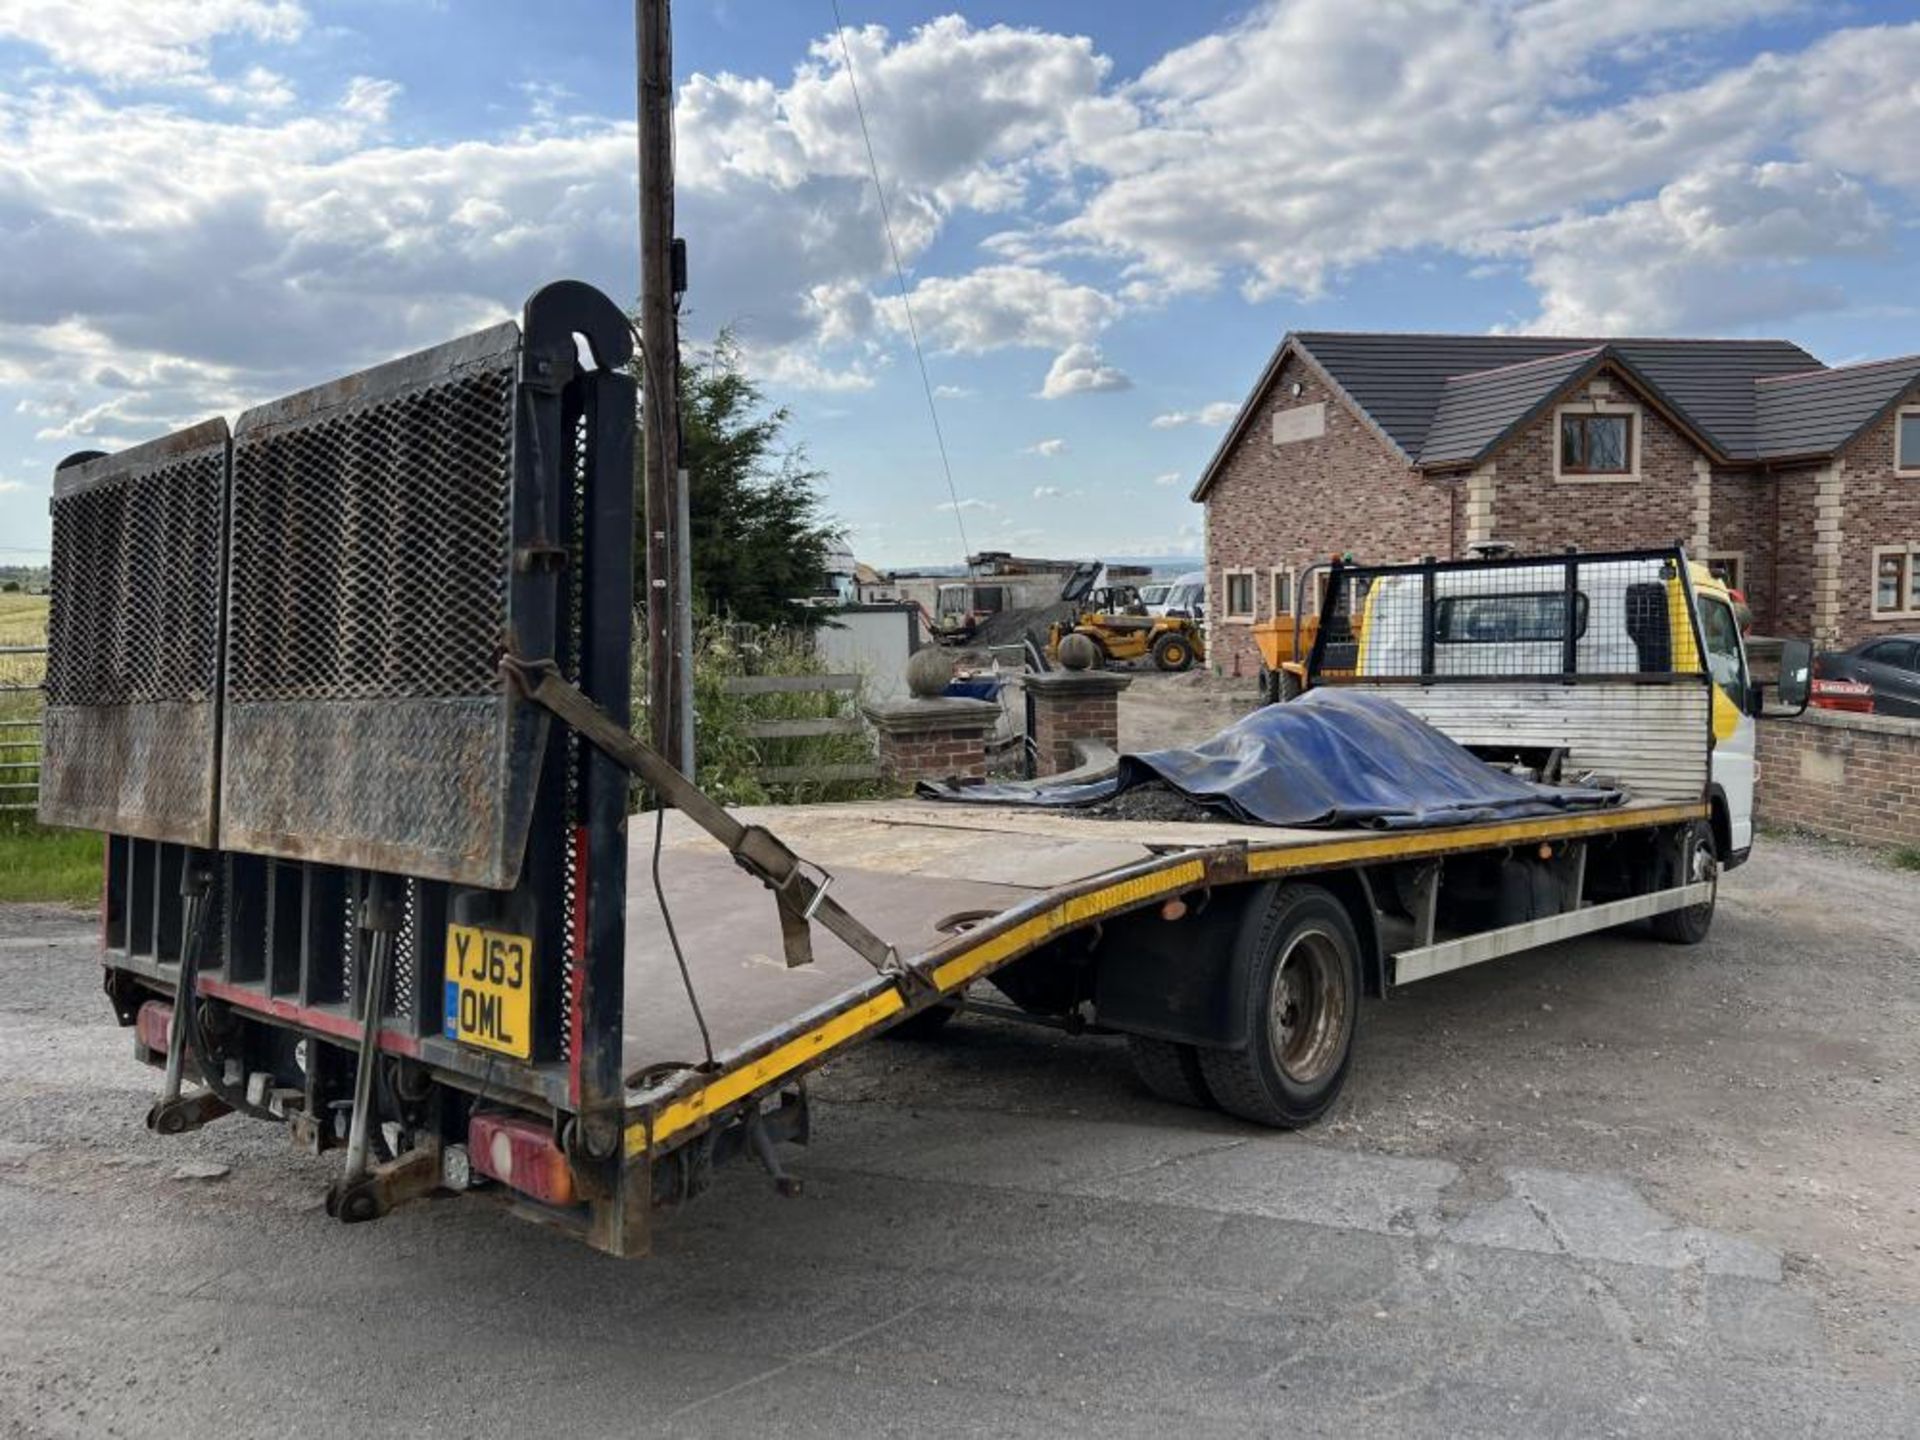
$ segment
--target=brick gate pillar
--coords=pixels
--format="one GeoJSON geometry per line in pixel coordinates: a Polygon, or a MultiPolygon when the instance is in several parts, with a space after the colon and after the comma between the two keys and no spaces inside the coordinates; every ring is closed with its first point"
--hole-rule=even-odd
{"type": "Polygon", "coordinates": [[[1035,776],[1046,776],[1072,770],[1077,764],[1072,742],[1088,740],[1118,751],[1118,694],[1132,682],[1129,675],[1100,670],[1062,670],[1026,675],[1023,681],[1029,705],[1029,734],[1035,750],[1035,776]]]}
{"type": "Polygon", "coordinates": [[[909,785],[921,780],[980,779],[985,777],[987,744],[1003,713],[996,703],[974,699],[934,697],[862,705],[862,713],[876,733],[878,762],[888,780],[909,785]]]}

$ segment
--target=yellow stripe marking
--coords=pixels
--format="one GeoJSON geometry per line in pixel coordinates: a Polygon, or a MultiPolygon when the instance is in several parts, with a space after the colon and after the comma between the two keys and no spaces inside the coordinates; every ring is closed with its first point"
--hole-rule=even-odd
{"type": "Polygon", "coordinates": [[[1419,830],[1317,845],[1271,849],[1250,853],[1247,862],[1250,875],[1319,868],[1351,861],[1406,858],[1464,850],[1473,850],[1538,839],[1555,839],[1620,829],[1637,829],[1705,817],[1708,812],[1705,804],[1693,803],[1626,811],[1615,810],[1475,827],[1468,830],[1419,830]]]}
{"type": "MultiPolygon", "coordinates": [[[[1253,850],[1246,856],[1249,875],[1317,868],[1359,860],[1401,858],[1622,829],[1643,828],[1706,816],[1704,804],[1682,804],[1637,810],[1599,812],[1453,830],[1423,830],[1351,840],[1253,850]]],[[[899,992],[891,988],[855,1005],[682,1098],[669,1102],[648,1120],[643,1117],[627,1125],[624,1149],[636,1157],[896,1016],[906,1005],[899,992]]],[[[1115,912],[1200,885],[1206,878],[1205,862],[1191,857],[1156,871],[1094,889],[988,936],[933,968],[932,977],[939,991],[948,994],[1054,936],[1115,912]]]]}

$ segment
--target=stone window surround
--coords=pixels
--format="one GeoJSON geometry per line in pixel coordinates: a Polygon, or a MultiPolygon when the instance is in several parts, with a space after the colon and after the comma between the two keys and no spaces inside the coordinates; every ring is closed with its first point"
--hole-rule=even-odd
{"type": "Polygon", "coordinates": [[[1892,609],[1884,609],[1879,606],[1879,573],[1882,559],[1890,555],[1903,557],[1904,565],[1900,594],[1910,598],[1914,592],[1914,570],[1920,567],[1920,538],[1901,544],[1885,545],[1873,547],[1869,572],[1870,594],[1870,617],[1875,620],[1912,618],[1920,616],[1920,609],[1903,606],[1892,609]]]}
{"type": "Polygon", "coordinates": [[[1220,617],[1225,623],[1251,624],[1255,621],[1258,604],[1258,572],[1252,567],[1225,567],[1222,572],[1220,603],[1218,609],[1220,617]],[[1244,612],[1231,611],[1232,579],[1245,576],[1248,582],[1249,608],[1244,612]]]}
{"type": "Polygon", "coordinates": [[[1555,482],[1569,484],[1624,484],[1639,483],[1642,473],[1642,452],[1645,426],[1643,408],[1636,404],[1608,399],[1592,398],[1564,403],[1554,409],[1551,436],[1555,482]],[[1623,473],[1563,473],[1562,468],[1561,423],[1564,416],[1587,416],[1591,415],[1620,415],[1629,417],[1629,469],[1623,473]]]}
{"type": "Polygon", "coordinates": [[[1295,566],[1272,566],[1268,571],[1268,599],[1275,619],[1292,614],[1297,579],[1295,566]],[[1277,583],[1281,577],[1285,577],[1288,603],[1285,607],[1280,606],[1277,583]]]}
{"type": "Polygon", "coordinates": [[[1920,420],[1920,405],[1909,405],[1901,407],[1896,411],[1893,438],[1895,474],[1902,477],[1920,477],[1920,466],[1900,466],[1900,440],[1905,421],[1909,419],[1920,420]]]}

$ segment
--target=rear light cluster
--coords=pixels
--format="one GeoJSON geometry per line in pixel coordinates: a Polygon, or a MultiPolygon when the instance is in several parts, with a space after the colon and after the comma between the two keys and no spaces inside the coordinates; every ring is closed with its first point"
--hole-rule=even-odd
{"type": "Polygon", "coordinates": [[[564,1152],[554,1143],[550,1127],[533,1119],[500,1114],[483,1114],[474,1116],[469,1126],[468,1149],[473,1170],[545,1203],[558,1206],[573,1205],[577,1200],[571,1170],[564,1152]]]}

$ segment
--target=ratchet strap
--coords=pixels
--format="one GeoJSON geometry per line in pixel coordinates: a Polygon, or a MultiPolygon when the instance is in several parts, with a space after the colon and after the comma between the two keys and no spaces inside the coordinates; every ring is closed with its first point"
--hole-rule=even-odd
{"type": "Polygon", "coordinates": [[[521,694],[559,719],[604,755],[651,787],[660,802],[680,810],[725,847],[736,863],[774,892],[787,964],[792,968],[813,962],[810,923],[816,921],[881,973],[913,981],[925,978],[902,963],[895,948],[882,940],[828,894],[833,877],[820,867],[803,860],[763,826],[744,824],[680,773],[662,755],[604,714],[583,692],[563,678],[552,661],[528,662],[508,654],[500,661],[503,672],[521,694]]]}

